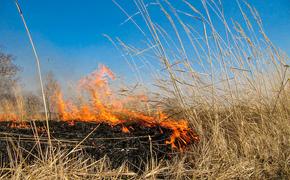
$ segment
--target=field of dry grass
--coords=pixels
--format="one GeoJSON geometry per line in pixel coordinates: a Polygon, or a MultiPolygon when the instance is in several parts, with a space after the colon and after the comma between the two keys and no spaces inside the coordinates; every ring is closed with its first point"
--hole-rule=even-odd
{"type": "MultiPolygon", "coordinates": [[[[141,0],[136,0],[136,5],[143,20],[147,26],[141,27],[130,16],[128,20],[135,24],[141,32],[149,32],[145,37],[146,47],[133,47],[127,44],[120,39],[114,40],[108,37],[126,56],[126,61],[132,68],[136,65],[134,61],[142,62],[154,74],[157,90],[149,91],[148,96],[162,106],[165,111],[187,119],[200,137],[200,142],[186,150],[183,154],[171,160],[157,161],[153,157],[145,169],[138,173],[128,170],[125,164],[118,169],[110,169],[110,162],[106,157],[96,161],[82,155],[81,151],[75,153],[74,157],[68,158],[65,151],[56,149],[45,152],[43,158],[36,159],[35,163],[29,164],[25,162],[25,158],[20,156],[23,149],[17,149],[17,145],[8,150],[12,152],[16,149],[19,154],[19,159],[11,159],[11,165],[0,168],[1,178],[24,179],[154,179],[162,178],[171,179],[289,179],[290,175],[290,101],[289,58],[279,49],[274,46],[267,36],[262,25],[262,21],[255,9],[246,3],[237,3],[240,8],[242,21],[237,21],[224,16],[222,7],[218,1],[201,1],[204,9],[197,9],[187,1],[183,1],[187,9],[177,9],[167,0],[152,5],[158,7],[167,19],[172,29],[169,30],[160,26],[149,13],[148,6],[141,0]],[[163,70],[157,70],[154,66],[155,62],[161,64],[163,70]],[[192,20],[199,29],[190,24],[192,20]]],[[[133,68],[136,73],[142,75],[138,68],[133,68]]]]}

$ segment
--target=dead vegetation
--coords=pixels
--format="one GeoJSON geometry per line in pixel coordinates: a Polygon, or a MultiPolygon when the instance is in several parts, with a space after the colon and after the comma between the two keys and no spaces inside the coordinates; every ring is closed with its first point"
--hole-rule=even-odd
{"type": "MultiPolygon", "coordinates": [[[[172,115],[186,118],[197,131],[200,136],[200,142],[182,155],[169,160],[158,161],[153,158],[149,160],[145,169],[138,173],[130,171],[125,164],[116,169],[112,169],[109,160],[105,158],[95,161],[77,152],[74,157],[67,158],[66,151],[56,150],[44,152],[42,158],[36,158],[35,162],[31,164],[25,163],[25,157],[17,159],[11,159],[11,164],[1,168],[2,178],[25,179],[105,179],[117,179],[122,178],[131,179],[155,179],[159,178],[176,179],[288,179],[290,175],[290,113],[289,58],[280,50],[273,45],[264,31],[261,20],[256,10],[246,3],[237,1],[237,5],[240,9],[242,21],[237,21],[224,16],[224,10],[220,1],[207,1],[201,0],[202,9],[197,9],[194,4],[184,1],[185,9],[178,9],[174,7],[174,2],[165,0],[161,2],[145,4],[143,0],[135,0],[138,12],[134,14],[141,16],[146,25],[143,27],[130,16],[126,22],[131,22],[136,25],[140,32],[145,34],[145,45],[141,47],[133,47],[118,39],[114,43],[119,44],[118,48],[126,55],[127,61],[137,75],[143,74],[138,67],[138,62],[152,71],[158,90],[148,96],[156,103],[172,115]],[[167,20],[172,29],[164,28],[148,11],[157,7],[167,20]],[[161,64],[160,72],[156,66],[157,62],[161,64]]],[[[123,10],[120,5],[115,3],[123,10]]]]}

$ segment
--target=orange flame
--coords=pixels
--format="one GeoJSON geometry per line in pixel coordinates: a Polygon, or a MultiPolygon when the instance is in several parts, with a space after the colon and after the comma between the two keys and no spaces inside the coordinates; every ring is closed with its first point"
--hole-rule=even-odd
{"type": "Polygon", "coordinates": [[[0,114],[0,121],[10,120],[11,121],[15,121],[21,118],[16,115],[17,114],[11,113],[6,113],[4,114],[0,114]]]}
{"type": "MultiPolygon", "coordinates": [[[[129,128],[125,126],[126,123],[135,122],[148,127],[153,127],[160,126],[172,130],[172,133],[169,139],[164,143],[170,144],[172,148],[178,148],[181,150],[190,142],[199,141],[199,137],[195,134],[189,126],[187,121],[182,119],[176,120],[171,118],[159,109],[158,108],[156,113],[152,115],[148,115],[126,107],[127,104],[145,102],[149,99],[145,95],[133,96],[129,96],[122,99],[115,97],[109,85],[109,80],[114,80],[116,75],[107,67],[103,65],[100,65],[98,70],[95,71],[88,76],[81,79],[78,84],[78,88],[83,95],[80,102],[76,103],[71,100],[64,100],[63,94],[60,89],[56,89],[54,96],[50,99],[52,104],[57,108],[60,120],[66,121],[73,126],[76,121],[80,121],[102,123],[106,123],[113,126],[116,125],[122,125],[122,132],[126,133],[130,133],[129,128]]],[[[0,114],[0,121],[5,120],[16,121],[20,119],[17,114],[10,113],[5,114],[0,114]]],[[[25,123],[21,124],[12,124],[11,127],[28,127],[25,123]]],[[[39,116],[34,118],[40,119],[39,116]]]]}
{"type": "MultiPolygon", "coordinates": [[[[64,100],[61,92],[56,92],[55,102],[57,105],[61,120],[68,121],[87,121],[100,123],[103,122],[112,125],[122,124],[128,122],[137,122],[147,127],[159,126],[167,128],[172,130],[172,134],[170,140],[166,141],[166,144],[171,144],[172,148],[181,148],[190,142],[194,141],[198,141],[198,136],[193,133],[186,120],[177,120],[171,119],[159,109],[155,115],[156,116],[151,116],[125,108],[124,105],[129,102],[142,99],[143,101],[147,99],[147,97],[143,96],[130,97],[125,99],[119,99],[113,96],[113,94],[109,86],[108,79],[114,80],[115,76],[111,70],[102,64],[97,71],[95,71],[90,75],[84,78],[79,81],[79,89],[88,95],[87,102],[83,102],[78,105],[72,103],[64,100]]],[[[126,133],[130,132],[128,128],[123,126],[122,131],[126,133]]]]}
{"type": "Polygon", "coordinates": [[[124,126],[122,128],[122,132],[127,133],[129,133],[130,132],[128,128],[124,126]]]}

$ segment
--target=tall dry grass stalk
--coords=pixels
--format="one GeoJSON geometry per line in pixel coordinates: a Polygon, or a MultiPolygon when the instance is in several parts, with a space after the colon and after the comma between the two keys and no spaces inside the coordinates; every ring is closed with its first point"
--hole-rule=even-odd
{"type": "MultiPolygon", "coordinates": [[[[138,10],[137,14],[142,17],[143,23],[137,24],[137,29],[142,29],[141,33],[148,32],[144,36],[145,45],[138,44],[139,47],[133,47],[120,40],[118,41],[124,51],[132,57],[130,63],[142,62],[141,65],[151,70],[157,80],[158,94],[160,101],[172,114],[176,113],[189,120],[201,136],[201,141],[199,145],[193,148],[183,165],[183,173],[192,178],[217,178],[221,179],[236,178],[284,178],[290,176],[290,127],[289,114],[290,110],[289,87],[289,58],[282,51],[275,47],[266,34],[263,28],[262,21],[256,9],[250,6],[247,2],[236,1],[237,6],[241,13],[241,20],[235,20],[225,16],[224,9],[221,1],[209,1],[201,0],[200,4],[183,0],[183,9],[175,8],[175,2],[166,0],[147,4],[142,0],[134,0],[138,10]],[[157,8],[163,16],[154,17],[157,8]],[[167,24],[158,20],[167,19],[167,24]],[[156,67],[162,69],[156,74],[156,67]],[[161,64],[156,66],[156,61],[161,64]],[[203,7],[198,9],[194,6],[203,7]]],[[[129,16],[127,21],[133,21],[135,16],[129,16]]]]}
{"type": "MultiPolygon", "coordinates": [[[[15,4],[16,6],[23,23],[24,26],[27,34],[34,54],[37,67],[38,76],[40,85],[42,98],[43,102],[44,111],[45,115],[46,125],[47,128],[46,128],[48,136],[48,141],[50,146],[52,145],[51,142],[50,135],[50,131],[48,119],[48,115],[47,104],[44,89],[42,77],[40,63],[39,57],[32,37],[30,31],[28,27],[22,11],[19,3],[18,0],[15,0],[15,4]]],[[[35,138],[38,138],[37,131],[36,129],[36,133],[37,137],[35,138]]],[[[35,130],[36,128],[35,124],[34,122],[35,130]]]]}

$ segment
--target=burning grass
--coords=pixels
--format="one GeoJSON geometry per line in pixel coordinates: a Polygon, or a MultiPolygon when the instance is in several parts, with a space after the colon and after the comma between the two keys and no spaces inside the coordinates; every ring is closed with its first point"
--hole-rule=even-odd
{"type": "MultiPolygon", "coordinates": [[[[115,79],[114,73],[102,64],[97,71],[79,81],[75,98],[66,97],[60,88],[54,88],[54,93],[48,99],[57,121],[50,121],[52,140],[55,146],[54,136],[65,141],[78,137],[74,147],[55,149],[46,148],[31,154],[16,143],[25,146],[25,142],[1,141],[3,147],[8,144],[12,144],[8,151],[2,150],[10,162],[9,166],[1,168],[2,176],[16,179],[27,178],[37,179],[45,177],[74,179],[79,178],[94,179],[111,178],[154,179],[159,178],[176,179],[287,179],[290,175],[290,128],[289,119],[290,115],[289,86],[289,58],[272,44],[263,29],[262,22],[256,10],[247,4],[237,1],[237,5],[240,9],[242,22],[237,22],[225,16],[221,1],[200,1],[202,9],[198,9],[191,3],[184,1],[184,9],[176,9],[171,0],[148,4],[141,0],[134,1],[138,11],[134,16],[128,17],[128,21],[132,21],[142,33],[150,32],[145,39],[145,47],[131,47],[118,38],[117,41],[128,56],[135,60],[126,59],[131,67],[136,67],[140,61],[143,67],[149,65],[156,80],[158,106],[154,106],[153,111],[149,100],[152,96],[141,94],[120,97],[110,87],[110,82],[115,79]],[[149,13],[152,6],[157,7],[168,21],[170,25],[162,27],[149,13]],[[136,155],[143,157],[139,160],[144,162],[142,168],[132,170],[124,161],[137,165],[136,155]],[[105,150],[90,150],[86,152],[86,146],[90,146],[94,143],[103,146],[105,150]],[[134,19],[135,15],[142,15],[145,27],[138,26],[134,19]],[[28,163],[22,154],[26,154],[30,157],[40,153],[32,163],[28,163]],[[129,141],[113,140],[106,142],[101,136],[112,138],[129,138],[129,141]],[[161,71],[156,71],[156,62],[161,62],[161,71]],[[98,159],[104,154],[108,155],[109,159],[98,159]],[[119,168],[113,168],[115,159],[119,168]],[[217,23],[225,28],[215,28],[217,23]],[[13,153],[19,158],[11,158],[13,153]],[[97,151],[97,158],[93,158],[97,151]],[[132,151],[130,147],[137,148],[132,151]],[[179,114],[178,117],[171,114],[179,114]]],[[[5,105],[6,114],[0,116],[1,120],[22,120],[43,119],[41,115],[27,115],[19,102],[5,105]]],[[[32,135],[31,130],[24,124],[1,122],[2,132],[11,132],[1,138],[7,139],[25,138],[11,133],[32,135]]],[[[42,144],[45,140],[46,128],[39,128],[39,135],[33,137],[42,144]]],[[[141,74],[137,67],[132,75],[141,74]]],[[[60,143],[64,145],[71,143],[60,143]]]]}
{"type": "MultiPolygon", "coordinates": [[[[56,106],[59,117],[58,120],[68,122],[73,126],[75,125],[75,121],[89,122],[93,122],[98,124],[103,123],[113,127],[117,125],[122,127],[122,129],[125,133],[129,133],[135,130],[131,124],[150,128],[161,127],[160,131],[161,135],[163,133],[162,129],[169,129],[171,132],[170,138],[166,139],[165,143],[170,145],[174,149],[178,149],[182,151],[188,144],[199,141],[199,137],[195,133],[189,126],[188,121],[181,119],[173,119],[159,110],[155,114],[151,116],[144,113],[132,110],[125,107],[125,103],[129,103],[139,101],[139,105],[141,100],[146,104],[146,96],[142,96],[142,100],[139,96],[121,99],[114,97],[109,86],[107,77],[114,79],[114,75],[105,65],[100,65],[99,69],[94,72],[90,75],[80,80],[78,87],[79,93],[84,93],[82,97],[78,97],[82,100],[78,105],[74,104],[72,100],[64,100],[60,89],[56,90],[54,94],[51,98],[52,106],[56,106]]],[[[13,120],[17,122],[17,119],[21,119],[15,114],[1,115],[2,119],[9,120],[13,120]]]]}
{"type": "MultiPolygon", "coordinates": [[[[134,103],[138,100],[140,104],[148,103],[146,96],[133,96],[124,99],[120,99],[114,96],[109,86],[108,78],[114,80],[114,75],[105,65],[100,65],[99,69],[79,81],[78,88],[79,93],[84,95],[78,98],[82,101],[77,104],[70,100],[64,100],[61,90],[57,89],[50,98],[51,106],[57,107],[57,120],[52,120],[49,127],[52,144],[53,147],[67,150],[74,151],[76,146],[93,159],[98,160],[105,156],[111,160],[113,168],[117,168],[126,163],[130,169],[136,171],[144,170],[148,160],[154,158],[158,161],[165,159],[170,159],[179,153],[184,151],[192,144],[198,143],[199,137],[189,125],[188,121],[181,119],[174,119],[165,114],[159,109],[151,115],[127,108],[125,103],[134,103]]],[[[48,138],[47,129],[41,121],[16,121],[21,118],[15,114],[5,114],[0,117],[6,121],[0,122],[1,142],[1,150],[2,161],[4,165],[9,164],[9,156],[18,159],[14,152],[10,155],[5,147],[9,146],[9,142],[6,142],[7,137],[13,145],[14,142],[27,151],[22,154],[25,158],[27,163],[35,161],[35,156],[38,157],[43,150],[48,148],[47,142],[48,138]]],[[[31,118],[36,120],[36,117],[31,118]]]]}

